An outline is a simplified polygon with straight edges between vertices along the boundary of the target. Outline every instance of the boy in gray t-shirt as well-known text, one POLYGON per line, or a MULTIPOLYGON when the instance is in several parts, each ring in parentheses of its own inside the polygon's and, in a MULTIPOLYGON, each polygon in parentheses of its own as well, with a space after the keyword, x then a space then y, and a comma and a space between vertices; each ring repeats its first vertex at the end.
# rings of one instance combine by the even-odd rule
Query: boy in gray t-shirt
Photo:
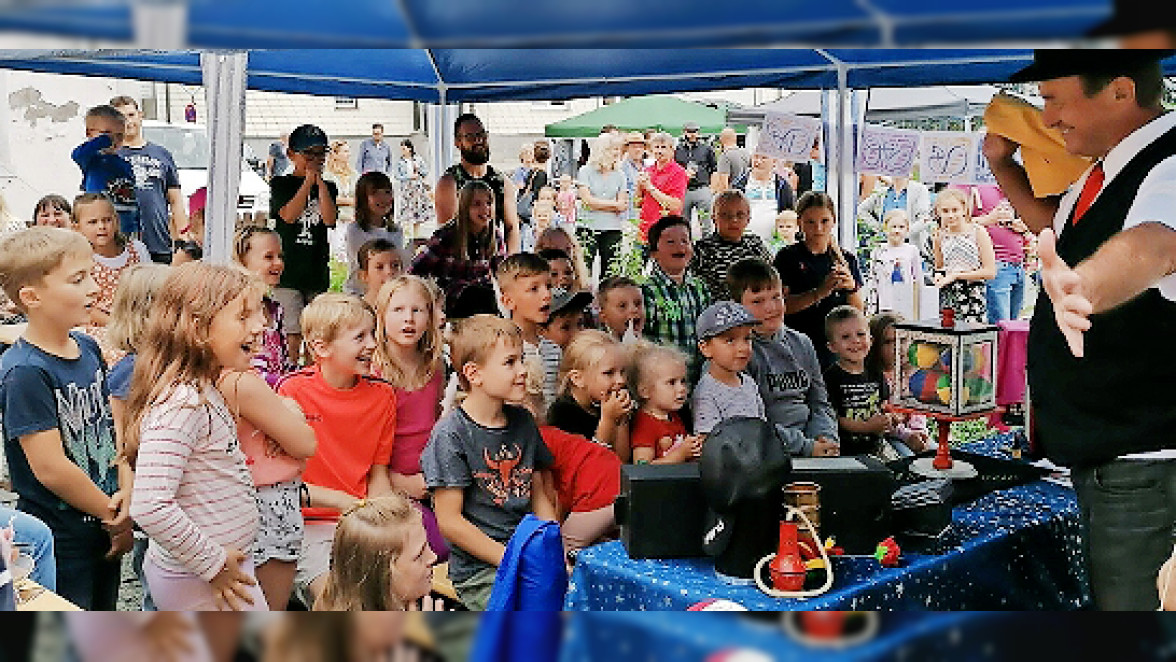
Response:
POLYGON ((448 573, 462 603, 471 610, 485 610, 506 544, 525 515, 532 512, 542 519, 557 520, 554 504, 548 500, 543 475, 555 462, 530 414, 524 409, 503 403, 524 400, 526 367, 522 359, 522 339, 517 326, 511 321, 487 315, 476 315, 459 323, 450 349, 461 387, 469 394, 460 406, 436 423, 421 458, 421 469, 432 493, 440 530, 452 547, 448 573))
POLYGON ((708 360, 703 374, 695 389, 693 398, 694 432, 698 434, 709 434, 716 425, 724 419, 739 416, 765 418, 765 410, 756 382, 744 373, 751 356, 751 330, 758 322, 744 306, 730 301, 720 301, 703 310, 696 324, 700 352, 708 360))

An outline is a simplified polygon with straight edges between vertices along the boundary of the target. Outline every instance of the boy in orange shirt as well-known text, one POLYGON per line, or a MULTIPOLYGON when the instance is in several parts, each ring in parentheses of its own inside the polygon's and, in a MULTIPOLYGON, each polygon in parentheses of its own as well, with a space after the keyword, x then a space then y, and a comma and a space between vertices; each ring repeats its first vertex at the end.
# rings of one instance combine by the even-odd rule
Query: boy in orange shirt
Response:
POLYGON ((357 297, 335 293, 320 294, 303 312, 302 331, 316 364, 286 377, 278 386, 278 393, 293 399, 301 406, 317 438, 317 453, 308 460, 303 478, 308 490, 303 495, 305 533, 294 584, 308 605, 312 605, 321 591, 330 565, 332 542, 339 517, 361 500, 391 493, 388 470, 396 423, 396 398, 393 386, 369 376, 375 345, 375 316, 370 307, 357 297))

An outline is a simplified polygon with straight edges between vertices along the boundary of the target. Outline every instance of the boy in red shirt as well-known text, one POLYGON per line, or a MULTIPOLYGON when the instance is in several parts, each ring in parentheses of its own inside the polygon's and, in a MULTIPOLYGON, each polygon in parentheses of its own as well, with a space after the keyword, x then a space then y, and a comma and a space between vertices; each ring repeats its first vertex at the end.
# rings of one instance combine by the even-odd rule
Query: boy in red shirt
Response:
POLYGON ((308 460, 303 477, 309 493, 303 495, 305 533, 295 583, 307 605, 312 605, 321 592, 330 563, 332 542, 339 517, 359 501, 392 492, 388 472, 396 422, 396 398, 393 386, 369 376, 375 345, 375 316, 370 307, 357 297, 334 293, 321 294, 302 313, 302 332, 316 363, 312 367, 290 374, 278 385, 278 393, 298 401, 318 441, 316 454, 308 460))

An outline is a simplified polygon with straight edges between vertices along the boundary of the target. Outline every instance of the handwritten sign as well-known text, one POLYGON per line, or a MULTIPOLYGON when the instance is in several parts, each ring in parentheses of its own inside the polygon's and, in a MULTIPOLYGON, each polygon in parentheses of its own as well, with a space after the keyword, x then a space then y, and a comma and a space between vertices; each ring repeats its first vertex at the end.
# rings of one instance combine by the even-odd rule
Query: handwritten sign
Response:
POLYGON ((987 158, 984 156, 982 148, 984 134, 978 134, 975 141, 976 147, 976 162, 974 177, 974 183, 978 185, 997 185, 997 180, 991 169, 987 158))
POLYGON ((862 130, 857 156, 856 169, 860 172, 896 177, 906 177, 910 175, 919 150, 920 135, 917 131, 892 128, 866 124, 862 130))
POLYGON ((768 112, 765 116, 756 150, 757 154, 789 161, 807 161, 821 128, 820 119, 768 112))
POLYGON ((929 182, 973 183, 976 168, 977 134, 961 132, 923 132, 920 154, 920 173, 922 181, 929 182))

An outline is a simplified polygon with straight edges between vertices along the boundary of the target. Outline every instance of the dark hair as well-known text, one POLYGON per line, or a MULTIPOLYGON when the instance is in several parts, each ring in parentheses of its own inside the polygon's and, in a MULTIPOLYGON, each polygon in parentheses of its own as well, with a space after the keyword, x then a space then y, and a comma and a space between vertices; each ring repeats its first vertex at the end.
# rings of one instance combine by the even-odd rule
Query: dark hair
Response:
POLYGON ((125 127, 125 116, 112 105, 100 105, 90 108, 86 113, 85 118, 102 118, 114 121, 125 127))
POLYGON ((47 207, 51 207, 63 211, 72 216, 72 207, 69 201, 63 196, 56 194, 50 194, 44 196, 36 203, 32 217, 32 223, 35 224, 37 215, 47 207))
POLYGON ((806 211, 811 208, 825 208, 832 212, 836 218, 836 206, 831 196, 823 192, 814 190, 810 190, 801 195, 796 204, 795 210, 797 214, 798 218, 806 211))
POLYGON ((740 303, 745 292, 758 293, 776 285, 783 286, 781 278, 774 266, 759 258, 744 258, 731 265, 727 272, 726 281, 733 301, 740 303))
POLYGON ((475 122, 482 123, 479 117, 473 113, 462 113, 454 121, 453 129, 455 137, 460 133, 460 127, 467 122, 475 122))
POLYGON ((1161 107, 1164 88, 1164 78, 1161 64, 1157 61, 1125 67, 1117 73, 1083 74, 1079 76, 1083 91, 1087 97, 1093 97, 1102 91, 1114 80, 1120 77, 1125 77, 1130 79, 1134 82, 1136 90, 1136 102, 1139 107, 1151 109, 1161 107))
POLYGON ((656 251, 662 234, 668 229, 677 225, 686 226, 688 233, 688 238, 691 234, 691 230, 689 222, 681 216, 677 215, 668 215, 662 217, 651 226, 648 232, 648 244, 650 251, 656 251))
POLYGON ((556 248, 548 248, 538 251, 538 256, 549 262, 557 260, 567 260, 571 263, 571 257, 566 251, 556 248))
POLYGON ((373 131, 377 129, 383 130, 384 128, 383 124, 381 123, 373 123, 371 127, 373 131))
POLYGON ((398 247, 386 238, 377 238, 368 241, 361 245, 357 253, 357 262, 360 271, 366 271, 372 255, 380 253, 398 251, 398 247))
POLYGON ((873 341, 865 359, 865 368, 868 374, 879 376, 883 375, 882 352, 882 341, 885 331, 897 323, 903 321, 902 316, 892 312, 883 312, 873 316, 870 320, 869 327, 873 341))
POLYGON ((415 156, 415 147, 410 138, 405 138, 400 143, 402 147, 407 147, 412 155, 415 156))
POLYGON ((371 219, 368 207, 369 198, 375 190, 393 190, 393 185, 390 178, 385 173, 378 171, 370 171, 360 176, 356 183, 354 216, 359 228, 368 233, 375 227, 382 227, 390 229, 394 222, 395 204, 390 207, 387 217, 382 219, 371 219))
POLYGON ((203 256, 203 250, 201 246, 194 241, 188 240, 180 240, 175 243, 175 247, 173 252, 177 252, 182 251, 188 255, 192 260, 197 261, 201 260, 203 256))
POLYGON ((109 105, 113 107, 125 106, 129 105, 133 106, 137 109, 139 109, 138 101, 132 97, 125 95, 120 95, 110 98, 109 105))
POLYGON ((551 155, 550 148, 546 141, 537 141, 534 145, 534 156, 536 163, 541 164, 546 163, 549 159, 551 155))
POLYGON ((597 297, 597 305, 603 305, 607 298, 608 293, 613 290, 628 287, 633 287, 640 288, 639 284, 631 278, 626 276, 610 276, 602 281, 598 286, 597 297))
POLYGON ((826 316, 824 322, 824 329, 826 340, 831 340, 831 332, 833 327, 837 324, 854 319, 865 319, 864 315, 858 308, 848 305, 843 305, 833 308, 826 316))

